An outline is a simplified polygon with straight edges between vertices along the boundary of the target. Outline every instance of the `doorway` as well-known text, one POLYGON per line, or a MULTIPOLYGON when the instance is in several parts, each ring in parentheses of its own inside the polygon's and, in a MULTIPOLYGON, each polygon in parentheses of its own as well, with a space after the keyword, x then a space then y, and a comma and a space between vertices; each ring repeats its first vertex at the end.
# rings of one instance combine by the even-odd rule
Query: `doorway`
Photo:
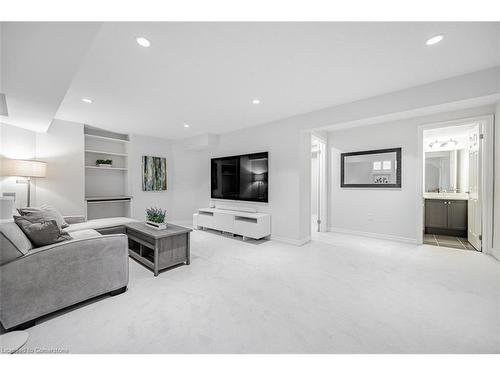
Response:
POLYGON ((422 193, 419 198, 422 217, 420 230, 423 238, 422 243, 436 246, 489 252, 492 246, 492 211, 488 208, 492 206, 493 192, 493 163, 492 122, 491 116, 445 123, 426 125, 420 128, 421 133, 422 181, 422 193))
POLYGON ((326 225, 327 217, 326 190, 326 142, 322 138, 312 135, 311 138, 311 234, 321 232, 325 232, 327 228, 326 225))

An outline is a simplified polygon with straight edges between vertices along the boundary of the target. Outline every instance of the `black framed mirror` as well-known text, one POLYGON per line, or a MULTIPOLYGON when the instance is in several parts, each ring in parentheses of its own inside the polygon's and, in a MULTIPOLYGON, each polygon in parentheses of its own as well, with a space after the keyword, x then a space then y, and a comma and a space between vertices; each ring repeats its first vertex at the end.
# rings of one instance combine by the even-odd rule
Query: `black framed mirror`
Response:
POLYGON ((341 188, 401 188, 401 170, 402 166, 401 159, 401 148, 391 148, 389 149, 384 149, 344 153, 341 154, 341 188))

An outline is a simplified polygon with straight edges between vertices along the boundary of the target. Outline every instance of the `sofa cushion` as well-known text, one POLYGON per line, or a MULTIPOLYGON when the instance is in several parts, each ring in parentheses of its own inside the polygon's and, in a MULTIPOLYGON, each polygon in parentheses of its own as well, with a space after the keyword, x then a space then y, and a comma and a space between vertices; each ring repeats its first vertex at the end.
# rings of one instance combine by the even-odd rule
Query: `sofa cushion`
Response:
POLYGON ((75 231, 86 229, 99 229, 124 225, 131 222, 137 222, 137 220, 131 218, 123 217, 114 217, 110 218, 94 219, 81 223, 71 224, 65 229, 68 233, 72 233, 75 231))
POLYGON ((47 221, 37 216, 36 217, 30 216, 15 216, 14 218, 15 222, 21 229, 35 247, 39 247, 72 239, 66 232, 62 231, 55 220, 51 220, 47 221))
POLYGON ((7 223, 0 223, 0 265, 27 254, 32 248, 32 244, 16 223, 12 221, 7 223))
POLYGON ((28 216, 37 218, 41 218, 45 221, 55 220, 58 226, 62 229, 68 227, 68 225, 61 214, 57 210, 52 207, 45 204, 39 207, 33 207, 19 208, 18 210, 21 216, 28 216))
POLYGON ((80 230, 71 232, 71 237, 75 240, 85 239, 88 238, 101 237, 102 235, 95 230, 91 229, 86 229, 84 230, 80 230))

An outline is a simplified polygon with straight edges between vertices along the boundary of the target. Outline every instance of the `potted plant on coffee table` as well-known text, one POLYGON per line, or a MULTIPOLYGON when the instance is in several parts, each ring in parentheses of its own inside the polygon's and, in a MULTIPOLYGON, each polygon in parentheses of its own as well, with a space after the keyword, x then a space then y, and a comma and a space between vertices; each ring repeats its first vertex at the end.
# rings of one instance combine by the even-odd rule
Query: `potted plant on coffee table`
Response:
POLYGON ((154 207, 153 207, 146 209, 146 225, 152 228, 157 229, 164 229, 168 228, 166 222, 165 224, 166 210, 154 207))

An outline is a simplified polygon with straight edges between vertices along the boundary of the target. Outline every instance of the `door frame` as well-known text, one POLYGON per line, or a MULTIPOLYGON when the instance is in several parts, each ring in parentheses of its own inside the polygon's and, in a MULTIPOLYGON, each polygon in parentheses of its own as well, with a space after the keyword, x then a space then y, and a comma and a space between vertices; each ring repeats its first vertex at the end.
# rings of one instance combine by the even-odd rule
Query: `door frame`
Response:
MULTIPOLYGON (((318 195, 319 201, 318 208, 319 214, 318 216, 321 221, 320 226, 320 232, 326 232, 328 227, 327 224, 327 212, 328 208, 327 201, 327 178, 328 180, 327 171, 327 140, 324 138, 312 132, 311 137, 311 146, 313 141, 317 141, 319 145, 318 164, 318 182, 320 191, 318 195)), ((311 187, 312 185, 312 178, 311 180, 311 187)), ((311 190, 311 196, 312 194, 312 188, 311 190)), ((311 232, 312 234, 312 227, 311 232)))
POLYGON ((481 170, 482 182, 481 180, 482 232, 482 251, 491 255, 493 247, 493 201, 494 179, 494 116, 493 114, 433 123, 425 123, 417 127, 417 181, 418 181, 416 202, 417 214, 417 225, 416 232, 418 244, 423 244, 424 228, 424 202, 423 195, 425 182, 423 172, 425 167, 425 163, 423 145, 423 138, 424 130, 461 125, 467 123, 474 122, 478 122, 482 123, 484 137, 483 144, 481 170))

